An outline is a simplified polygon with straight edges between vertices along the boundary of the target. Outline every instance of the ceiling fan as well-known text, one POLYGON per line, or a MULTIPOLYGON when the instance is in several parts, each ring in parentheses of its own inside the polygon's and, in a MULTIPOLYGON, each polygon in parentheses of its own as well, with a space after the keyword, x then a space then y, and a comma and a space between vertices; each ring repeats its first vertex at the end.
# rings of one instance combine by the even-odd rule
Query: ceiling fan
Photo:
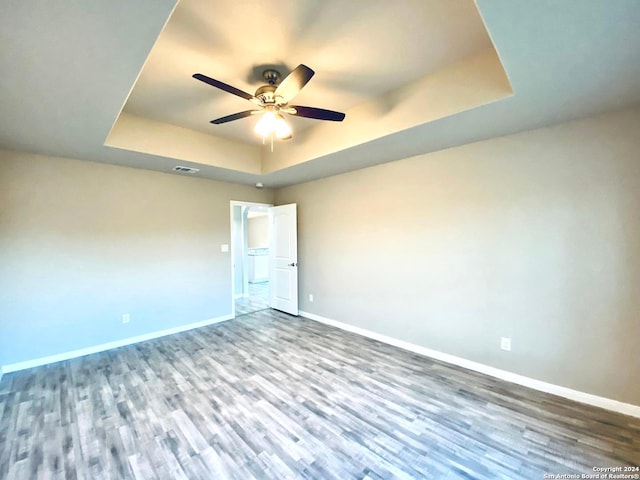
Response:
POLYGON ((271 137, 272 147, 274 137, 283 140, 292 139, 292 129, 281 114, 285 113, 290 115, 321 120, 342 121, 345 117, 344 113, 319 108, 294 105, 289 105, 289 103, 311 79, 315 72, 306 65, 301 64, 283 79, 278 71, 273 69, 268 69, 263 72, 263 77, 267 84, 259 87, 253 95, 200 73, 193 74, 193 78, 255 103, 259 108, 241 112, 211 120, 211 124, 221 124, 255 115, 262 114, 261 118, 256 125, 254 131, 263 137, 263 142, 267 137, 271 137))

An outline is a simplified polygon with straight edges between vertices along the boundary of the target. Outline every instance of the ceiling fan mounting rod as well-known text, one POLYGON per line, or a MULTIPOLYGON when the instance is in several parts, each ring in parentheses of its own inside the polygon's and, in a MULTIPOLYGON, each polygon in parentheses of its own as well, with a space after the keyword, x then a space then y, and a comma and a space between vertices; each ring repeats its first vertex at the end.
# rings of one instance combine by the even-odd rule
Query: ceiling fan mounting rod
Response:
POLYGON ((263 71, 263 77, 266 82, 270 85, 275 85, 280 82, 281 77, 280 73, 276 70, 272 69, 267 69, 263 71))

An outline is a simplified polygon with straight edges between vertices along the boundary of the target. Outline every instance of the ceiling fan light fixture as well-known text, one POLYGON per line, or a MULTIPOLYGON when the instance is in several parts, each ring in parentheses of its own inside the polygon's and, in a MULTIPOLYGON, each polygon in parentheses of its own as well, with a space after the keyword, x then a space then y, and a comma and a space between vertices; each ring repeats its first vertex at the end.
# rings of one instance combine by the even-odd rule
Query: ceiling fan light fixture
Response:
POLYGON ((292 133, 292 130, 290 126, 283 117, 279 113, 268 110, 263 114, 254 127, 254 132, 264 138, 274 135, 277 139, 282 139, 290 137, 292 133))
POLYGON ((290 137, 292 134, 292 130, 290 126, 282 116, 278 115, 275 122, 275 134, 277 138, 282 139, 290 137))
POLYGON ((268 137, 275 128, 276 119, 274 112, 268 110, 263 113, 261 117, 256 124, 254 128, 254 132, 263 137, 268 137))

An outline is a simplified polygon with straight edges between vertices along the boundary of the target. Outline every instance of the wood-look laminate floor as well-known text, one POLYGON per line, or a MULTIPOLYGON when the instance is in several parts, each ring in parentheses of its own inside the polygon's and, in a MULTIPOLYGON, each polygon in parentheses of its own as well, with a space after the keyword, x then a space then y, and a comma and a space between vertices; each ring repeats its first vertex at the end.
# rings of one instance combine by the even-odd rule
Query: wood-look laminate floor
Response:
POLYGON ((266 310, 224 323, 94 355, 5 375, 0 384, 0 479, 284 479, 289 478, 350 479, 428 478, 433 479, 542 479, 545 473, 591 473, 594 466, 640 465, 640 420, 561 399, 448 365, 304 319, 266 310))

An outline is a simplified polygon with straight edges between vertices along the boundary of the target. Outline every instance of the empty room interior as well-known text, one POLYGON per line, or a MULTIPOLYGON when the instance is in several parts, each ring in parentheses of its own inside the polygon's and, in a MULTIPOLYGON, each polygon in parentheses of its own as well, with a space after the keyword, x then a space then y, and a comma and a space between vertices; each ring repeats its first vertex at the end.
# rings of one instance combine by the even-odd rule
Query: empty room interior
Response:
POLYGON ((0 479, 457 479, 640 478, 640 2, 636 0, 100 0, 92 1, 4 0, 0 6, 0 479))

